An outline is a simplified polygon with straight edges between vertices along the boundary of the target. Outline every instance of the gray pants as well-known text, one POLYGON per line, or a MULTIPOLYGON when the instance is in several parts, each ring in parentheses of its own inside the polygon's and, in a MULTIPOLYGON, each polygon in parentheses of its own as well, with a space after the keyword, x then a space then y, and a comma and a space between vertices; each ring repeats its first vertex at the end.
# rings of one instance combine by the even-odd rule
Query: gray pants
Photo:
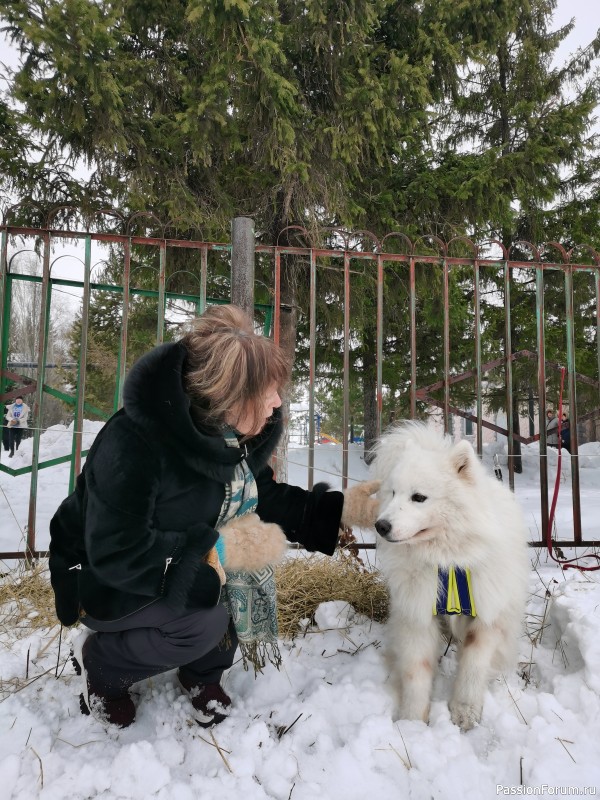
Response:
POLYGON ((181 668, 188 680, 200 683, 218 683, 225 669, 231 668, 237 646, 237 636, 226 609, 221 605, 208 609, 199 609, 183 615, 175 613, 161 600, 119 620, 105 622, 86 616, 81 621, 96 633, 85 642, 85 664, 90 684, 105 696, 118 695, 134 683, 177 667, 181 668), (226 632, 230 635, 226 644, 222 642, 226 632))

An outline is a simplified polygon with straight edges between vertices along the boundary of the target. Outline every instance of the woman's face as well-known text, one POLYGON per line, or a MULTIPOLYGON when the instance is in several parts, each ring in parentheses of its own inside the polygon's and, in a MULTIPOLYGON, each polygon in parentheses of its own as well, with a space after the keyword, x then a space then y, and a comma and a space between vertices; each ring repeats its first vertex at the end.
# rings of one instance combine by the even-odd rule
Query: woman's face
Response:
POLYGON ((259 424, 255 424, 255 408, 254 404, 246 406, 237 420, 237 414, 233 411, 227 422, 235 427, 238 432, 243 435, 256 435, 263 429, 267 421, 271 416, 274 409, 280 407, 282 402, 278 392, 278 388, 275 383, 268 388, 258 400, 259 420, 259 424))

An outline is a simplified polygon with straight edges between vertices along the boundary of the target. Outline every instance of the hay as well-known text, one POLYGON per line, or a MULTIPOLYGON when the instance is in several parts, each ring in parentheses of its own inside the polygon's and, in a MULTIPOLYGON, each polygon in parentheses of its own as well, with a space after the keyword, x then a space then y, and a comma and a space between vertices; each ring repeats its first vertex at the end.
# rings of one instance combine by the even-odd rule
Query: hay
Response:
POLYGON ((59 624, 55 614, 54 597, 50 583, 47 559, 28 564, 22 561, 15 567, 3 573, 0 578, 0 632, 5 633, 10 632, 12 637, 29 634, 32 630, 52 627, 59 624))
POLYGON ((388 614, 388 593, 379 573, 366 569, 361 560, 347 550, 338 550, 333 557, 327 558, 317 555, 299 555, 295 558, 288 558, 276 571, 279 633, 282 638, 292 638, 300 632, 299 621, 312 617, 319 604, 328 601, 340 600, 350 603, 356 611, 376 621, 384 622, 388 614))
MULTIPOLYGON (((377 621, 385 621, 388 613, 388 593, 378 572, 367 569, 359 558, 349 550, 338 550, 332 558, 300 553, 294 558, 289 558, 276 569, 279 632, 282 638, 292 638, 298 633, 300 620, 311 618, 320 603, 335 600, 349 602, 357 612, 377 621)), ((0 633, 10 634, 9 638, 18 638, 38 629, 49 629, 58 624, 54 608, 54 596, 51 588, 47 560, 42 560, 29 565, 24 562, 0 575, 0 633)))

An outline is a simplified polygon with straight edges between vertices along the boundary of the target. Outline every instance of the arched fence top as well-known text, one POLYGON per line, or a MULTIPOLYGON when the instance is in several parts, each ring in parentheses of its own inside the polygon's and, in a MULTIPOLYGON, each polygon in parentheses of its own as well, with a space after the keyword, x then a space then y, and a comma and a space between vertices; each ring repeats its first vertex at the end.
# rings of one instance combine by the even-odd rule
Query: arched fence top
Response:
POLYGON ((451 252, 452 245, 456 243, 462 243, 467 245, 467 247, 471 249, 472 253, 472 258, 477 259, 479 256, 479 249, 478 245, 469 238, 465 236, 456 236, 448 241, 447 246, 447 251, 449 255, 451 252))
MULTIPOLYGON (((133 231, 135 225, 144 222, 148 223, 155 222, 157 227, 160 232, 160 236, 155 234, 155 238, 164 238, 164 234, 168 223, 164 223, 152 212, 139 211, 129 217, 126 223, 125 230, 127 235, 130 236, 135 235, 133 231)), ((147 231, 148 225, 145 226, 147 231)))
POLYGON ((419 237, 415 240, 413 251, 415 255, 427 255, 424 253, 417 253, 418 249, 421 242, 425 243, 429 241, 434 245, 436 245, 439 251, 438 256, 445 258, 448 254, 448 248, 446 243, 436 235, 426 234, 419 237))
POLYGON ((569 250, 567 255, 569 262, 573 263, 573 255, 579 251, 585 251, 589 253, 592 257, 596 266, 600 266, 600 254, 594 248, 589 245, 585 244, 576 244, 569 250))
POLYGON ((10 226, 14 221, 19 211, 27 209, 30 209, 36 213, 30 220, 34 227, 43 227, 46 219, 44 208, 40 204, 33 200, 26 199, 18 202, 7 207, 2 217, 2 227, 10 226))
POLYGON ((535 245, 530 242, 526 240, 518 240, 512 243, 508 251, 508 260, 517 260, 521 261, 524 259, 510 259, 514 249, 518 247, 522 247, 526 250, 529 250, 533 256, 530 260, 538 262, 542 260, 538 249, 535 245))
POLYGON ((192 272, 192 271, 183 269, 185 270, 177 270, 171 273, 165 280, 165 287, 168 291, 170 285, 176 281, 179 278, 183 276, 188 276, 191 280, 192 285, 197 285, 194 287, 199 289, 201 280, 199 275, 192 272))
POLYGON ((569 259, 568 253, 565 247, 559 243, 552 241, 547 242, 543 243, 539 246, 539 251, 542 256, 546 251, 550 252, 554 251, 558 251, 561 257, 562 263, 568 263, 569 259))
MULTIPOLYGON (((399 229, 382 235, 366 229, 349 230, 338 226, 312 227, 293 223, 282 229, 272 244, 260 242, 261 250, 293 248, 345 251, 366 256, 396 256, 432 259, 467 258, 485 261, 546 262, 567 266, 582 257, 596 267, 600 266, 600 251, 588 243, 566 244, 556 241, 536 243, 521 239, 514 242, 508 247, 498 239, 484 239, 478 241, 465 235, 456 235, 446 241, 436 234, 426 233, 413 238, 399 229)), ((3 214, 0 228, 16 235, 50 235, 58 238, 69 235, 77 238, 89 234, 101 241, 104 234, 108 242, 114 236, 140 240, 188 241, 229 250, 228 242, 202 242, 200 230, 191 230, 189 223, 180 217, 164 220, 152 211, 140 211, 127 215, 117 209, 106 207, 83 209, 71 203, 56 204, 48 209, 33 199, 25 199, 8 207, 3 214)))
POLYGON ((480 257, 488 258, 488 255, 483 256, 484 249, 497 247, 501 255, 499 259, 494 259, 494 257, 490 255, 491 260, 498 260, 507 261, 509 256, 508 257, 508 252, 504 245, 500 240, 496 239, 486 239, 481 243, 479 247, 480 257))
MULTIPOLYGON (((381 248, 383 252, 387 242, 397 238, 405 242, 407 246, 405 253, 407 255, 412 255, 414 247, 413 243, 409 237, 402 232, 398 231, 394 231, 389 233, 385 235, 381 241, 381 248)), ((390 252, 396 253, 395 250, 390 252)))
POLYGON ((292 231, 299 232, 305 237, 306 244, 302 246, 310 246, 311 238, 312 238, 308 230, 304 226, 296 225, 289 225, 282 229, 279 233, 277 237, 276 243, 276 247, 289 246, 282 244, 281 238, 284 237, 289 238, 288 232, 292 231))

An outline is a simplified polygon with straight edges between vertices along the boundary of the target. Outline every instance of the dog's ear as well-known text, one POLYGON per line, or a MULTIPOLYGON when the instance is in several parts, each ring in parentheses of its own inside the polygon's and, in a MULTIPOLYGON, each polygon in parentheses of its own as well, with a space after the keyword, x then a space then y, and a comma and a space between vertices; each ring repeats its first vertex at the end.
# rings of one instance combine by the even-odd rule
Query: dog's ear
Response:
POLYGON ((474 478, 474 462, 475 456, 474 451, 470 443, 466 440, 462 440, 454 446, 451 453, 452 463, 459 477, 463 480, 471 482, 474 478))

